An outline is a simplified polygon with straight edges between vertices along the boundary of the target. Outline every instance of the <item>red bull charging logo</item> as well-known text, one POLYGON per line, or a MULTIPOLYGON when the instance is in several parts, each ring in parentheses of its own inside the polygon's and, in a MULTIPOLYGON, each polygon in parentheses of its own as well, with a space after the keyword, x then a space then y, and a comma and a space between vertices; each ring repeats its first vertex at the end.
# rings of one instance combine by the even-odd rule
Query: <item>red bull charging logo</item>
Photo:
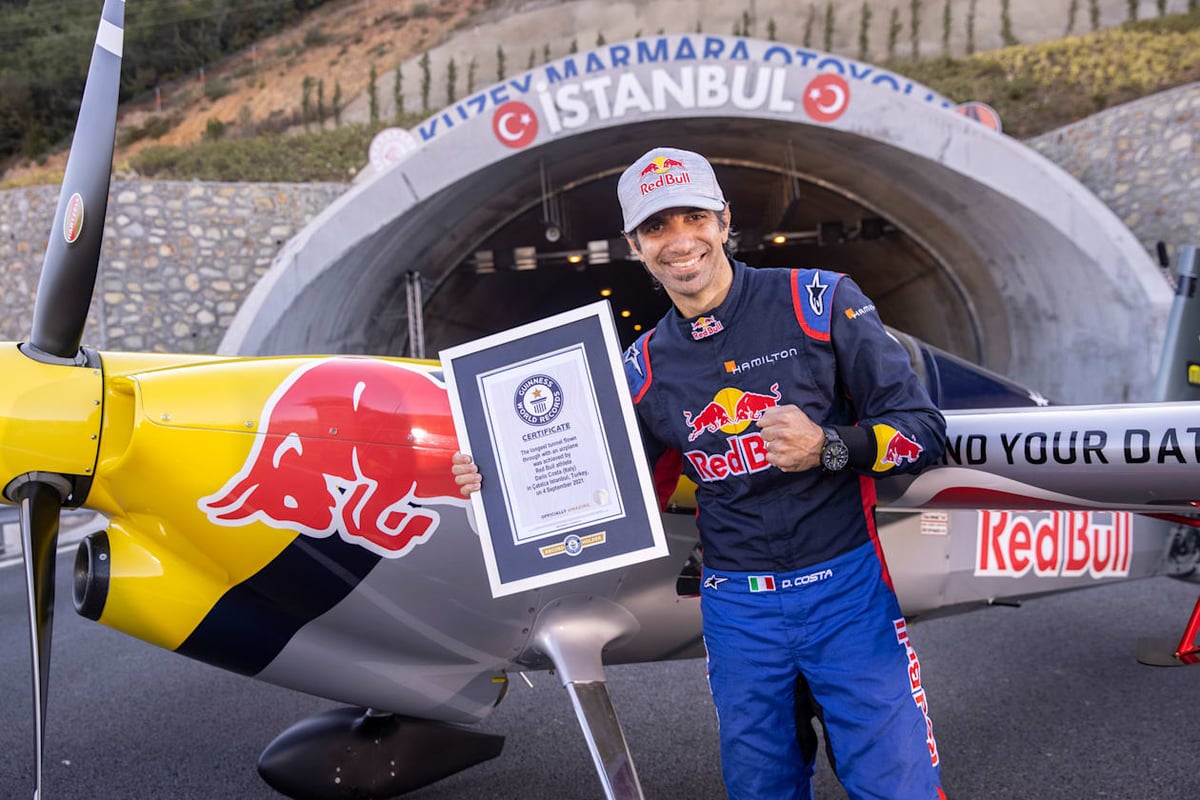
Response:
POLYGON ((777 406, 781 398, 777 382, 770 387, 771 394, 761 394, 750 392, 745 392, 735 388, 726 388, 719 391, 712 401, 695 415, 689 411, 683 411, 685 423, 688 427, 688 441, 692 442, 705 432, 723 431, 727 433, 739 433, 751 423, 759 418, 766 409, 777 406))
POLYGON ((717 393, 712 401, 698 412, 683 411, 684 421, 688 428, 688 441, 693 442, 703 434, 722 432, 728 434, 726 451, 714 454, 699 450, 690 450, 683 454, 694 469, 700 480, 707 482, 722 480, 729 476, 754 473, 768 468, 765 443, 759 432, 741 433, 768 409, 777 406, 782 399, 777 382, 770 387, 770 394, 747 392, 734 388, 726 388, 717 393))
POLYGON ((681 161, 667 157, 660 156, 651 160, 641 172, 639 176, 644 177, 651 174, 663 174, 676 167, 683 169, 684 165, 681 161))
POLYGON ((881 458, 881 463, 889 465, 899 465, 904 462, 915 463, 923 450, 922 446, 900 432, 896 431, 888 440, 881 458))
POLYGON ((441 519, 435 505, 465 506, 448 466, 457 443, 444 386, 436 377, 415 367, 371 358, 330 358, 303 365, 286 378, 266 402, 252 447, 242 468, 218 491, 197 501, 212 523, 239 527, 257 522, 320 539, 335 534, 386 558, 399 558, 432 536, 441 519))

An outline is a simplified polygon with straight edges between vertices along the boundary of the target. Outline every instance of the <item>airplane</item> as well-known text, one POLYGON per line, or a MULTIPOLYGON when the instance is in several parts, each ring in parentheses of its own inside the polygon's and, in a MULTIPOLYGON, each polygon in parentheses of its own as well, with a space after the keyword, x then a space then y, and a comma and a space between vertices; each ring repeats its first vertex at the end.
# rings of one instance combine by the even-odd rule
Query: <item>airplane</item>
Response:
MULTIPOLYGON (((103 352, 80 346, 98 269, 114 141, 124 8, 123 0, 106 0, 26 341, 1 344, 0 480, 4 502, 18 506, 28 595, 34 697, 35 799, 44 793, 42 765, 53 620, 55 554, 62 508, 89 508, 108 518, 107 529, 83 538, 76 556, 73 598, 77 613, 158 646, 234 672, 350 704, 293 726, 262 752, 259 774, 285 796, 318 798, 398 796, 499 754, 503 738, 470 729, 504 698, 512 672, 553 668, 567 690, 607 798, 641 798, 635 767, 605 685, 605 665, 701 656, 695 521, 685 483, 663 515, 670 556, 533 590, 492 598, 472 518, 449 473, 450 457, 458 448, 440 363, 395 358, 298 356, 261 358, 103 352)), ((879 482, 881 502, 893 511, 910 508, 882 535, 905 612, 919 616, 963 610, 985 602, 1168 572, 1195 579, 1200 562, 1195 513, 1200 504, 1200 404, 1193 401, 1082 407, 1045 406, 1036 394, 895 331, 949 419, 947 463, 913 478, 879 482)), ((1182 363, 1199 315, 1183 290, 1172 364, 1182 363)), ((1165 664, 1196 661, 1200 602, 1165 664)))

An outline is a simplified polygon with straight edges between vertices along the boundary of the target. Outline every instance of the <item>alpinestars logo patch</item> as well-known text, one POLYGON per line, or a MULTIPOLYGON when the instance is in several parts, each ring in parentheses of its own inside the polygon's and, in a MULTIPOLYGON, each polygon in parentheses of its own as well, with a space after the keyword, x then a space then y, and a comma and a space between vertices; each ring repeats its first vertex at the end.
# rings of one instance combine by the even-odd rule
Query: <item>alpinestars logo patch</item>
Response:
POLYGON ((808 292, 810 308, 818 316, 823 315, 824 301, 824 296, 829 285, 820 283, 820 273, 814 272, 812 282, 806 286, 808 292))
POLYGON ((641 352, 638 346, 638 342, 636 340, 626 351, 623 361, 632 365, 639 376, 644 377, 643 371, 640 361, 641 352))

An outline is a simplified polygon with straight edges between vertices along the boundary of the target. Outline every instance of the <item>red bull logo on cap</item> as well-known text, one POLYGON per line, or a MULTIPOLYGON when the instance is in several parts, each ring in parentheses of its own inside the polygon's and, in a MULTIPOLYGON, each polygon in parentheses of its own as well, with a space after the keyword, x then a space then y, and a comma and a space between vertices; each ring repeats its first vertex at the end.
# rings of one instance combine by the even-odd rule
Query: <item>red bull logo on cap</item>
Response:
POLYGON ((679 160, 663 156, 659 156, 650 161, 640 174, 641 179, 651 178, 642 181, 639 185, 641 195, 646 195, 665 186, 691 183, 691 177, 683 163, 679 160))
POLYGON ((377 359, 344 357, 308 362, 288 376, 267 400, 253 444, 242 468, 218 491, 197 501, 212 523, 240 527, 258 522, 319 539, 335 534, 388 559, 402 557, 434 534, 441 517, 434 505, 466 506, 447 464, 457 443, 444 386, 436 377, 416 367, 377 359))
POLYGON ((673 168, 685 169, 684 165, 681 161, 669 157, 659 156, 651 160, 641 172, 639 176, 644 177, 650 174, 663 174, 668 172, 673 168))

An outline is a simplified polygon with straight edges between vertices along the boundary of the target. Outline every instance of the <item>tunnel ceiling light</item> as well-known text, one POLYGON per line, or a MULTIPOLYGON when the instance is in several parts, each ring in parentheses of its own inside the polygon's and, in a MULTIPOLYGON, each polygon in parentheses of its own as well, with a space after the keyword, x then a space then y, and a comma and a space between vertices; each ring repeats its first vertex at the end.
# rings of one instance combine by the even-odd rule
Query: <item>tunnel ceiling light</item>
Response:
POLYGON ((520 247, 514 248, 514 259, 515 257, 514 269, 523 271, 536 269, 537 265, 537 253, 535 247, 530 246, 528 247, 520 247))
POLYGON ((595 265, 606 264, 610 262, 610 252, 609 241, 605 240, 595 240, 587 242, 588 259, 589 264, 595 265))
POLYGON ((493 251, 489 250, 481 250, 475 252, 474 256, 475 274, 490 274, 496 271, 493 251))
POLYGON ((627 318, 631 317, 632 313, 630 310, 626 309, 620 312, 621 318, 627 318))
POLYGON ((605 298, 610 297, 613 293, 611 289, 607 288, 600 289, 600 295, 605 298))
POLYGON ((584 257, 580 254, 576 253, 571 253, 567 258, 568 263, 573 264, 578 264, 582 262, 584 257))
POLYGON ((635 332, 640 332, 643 328, 644 327, 640 324, 634 324, 633 328, 635 332))
POLYGON ((785 244, 788 240, 788 237, 784 234, 778 233, 771 236, 772 243, 779 245, 785 244))

